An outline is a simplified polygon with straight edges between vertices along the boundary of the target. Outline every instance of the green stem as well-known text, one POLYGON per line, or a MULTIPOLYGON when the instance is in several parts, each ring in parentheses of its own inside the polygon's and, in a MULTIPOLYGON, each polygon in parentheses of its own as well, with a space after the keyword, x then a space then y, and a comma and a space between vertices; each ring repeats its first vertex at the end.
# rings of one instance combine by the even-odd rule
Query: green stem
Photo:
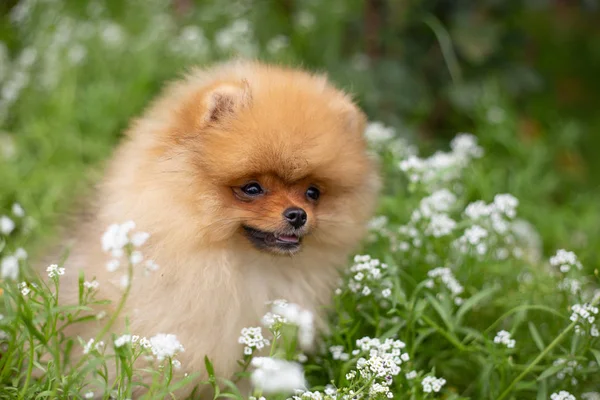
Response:
POLYGON ((512 390, 516 384, 522 380, 528 373, 530 373, 537 364, 556 346, 564 339, 569 332, 573 329, 577 322, 575 320, 541 352, 528 366, 522 373, 517 376, 497 399, 497 400, 501 400, 505 398, 512 390))
MULTIPOLYGON (((109 331, 116 321, 125 305, 127 299, 131 289, 132 280, 133 276, 133 266, 130 262, 128 265, 128 284, 122 297, 117 307, 113 313, 109 321, 100 332, 94 339, 94 344, 98 343, 101 338, 109 331)), ((73 370, 77 372, 80 368, 86 361, 89 356, 89 353, 82 357, 76 365, 73 370)), ((70 383, 74 381, 78 374, 74 374, 73 379, 71 379, 70 383)))
POLYGON ((457 348, 461 351, 467 351, 467 348, 455 338, 447 333, 434 322, 426 316, 421 316, 422 319, 444 337, 457 348))
POLYGON ((18 399, 20 400, 25 398, 26 391, 27 391, 32 374, 33 367, 34 363, 34 353, 35 347, 33 341, 33 339, 30 334, 29 338, 30 346, 29 357, 30 355, 27 371, 26 379, 22 389, 21 390, 18 399))

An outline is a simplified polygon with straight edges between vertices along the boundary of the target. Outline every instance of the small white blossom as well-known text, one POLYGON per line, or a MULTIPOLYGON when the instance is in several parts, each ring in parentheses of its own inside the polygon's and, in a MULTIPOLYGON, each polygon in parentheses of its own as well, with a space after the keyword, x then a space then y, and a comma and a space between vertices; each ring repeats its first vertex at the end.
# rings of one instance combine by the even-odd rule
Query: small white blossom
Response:
POLYGON ((421 382, 423 390, 424 393, 439 392, 444 385, 446 384, 446 380, 442 378, 437 378, 433 376, 427 376, 421 382))
POLYGON ((3 235, 8 235, 14 230, 15 226, 15 225, 14 221, 7 216, 1 216, 0 219, 0 233, 5 234, 3 235))
POLYGON ((349 358, 349 354, 344 352, 344 347, 340 345, 336 346, 331 346, 329 349, 331 353, 334 360, 338 360, 347 361, 349 358))
POLYGON ((100 350, 104 345, 104 341, 96 342, 95 339, 91 338, 84 346, 83 350, 83 354, 87 354, 94 349, 97 351, 101 351, 100 350))
POLYGON ((315 334, 314 320, 314 316, 311 311, 301 308, 299 305, 291 303, 287 303, 283 300, 273 302, 272 313, 278 315, 285 319, 288 323, 296 325, 298 328, 298 338, 299 346, 303 349, 307 349, 311 347, 313 343, 315 334))
POLYGON ((84 397, 87 399, 92 399, 94 396, 94 392, 90 391, 89 391, 85 393, 84 397))
POLYGON ((125 345, 126 344, 131 343, 132 339, 132 335, 128 334, 125 334, 115 339, 114 344, 115 348, 119 348, 125 345))
POLYGON ((561 392, 553 393, 551 394, 550 399, 553 400, 576 400, 576 397, 566 391, 559 391, 561 392))
MULTIPOLYGON (((457 296, 461 294, 464 290, 462 286, 454 276, 450 268, 439 267, 429 271, 428 276, 433 279, 437 279, 441 280, 444 285, 449 289, 453 296, 457 296)), ((426 283, 427 287, 433 286, 433 281, 429 281, 432 283, 426 283)))
POLYGON ((18 248, 15 250, 14 257, 15 257, 19 260, 23 260, 27 259, 28 255, 26 251, 22 248, 18 248))
POLYGON ((99 282, 95 280, 94 280, 90 282, 89 281, 85 281, 83 284, 84 288, 89 289, 97 289, 99 286, 99 282))
POLYGON ((23 296, 27 296, 31 291, 31 290, 26 282, 22 282, 18 284, 18 287, 21 292, 21 293, 23 296))
POLYGON ((266 394, 272 394, 286 392, 292 392, 295 390, 301 390, 305 388, 306 384, 303 371, 301 365, 293 362, 267 357, 256 357, 252 359, 251 365, 255 368, 251 375, 251 381, 253 386, 266 394))
POLYGON ((559 249, 555 255, 550 258, 550 263, 553 267, 557 267, 561 272, 566 273, 570 271, 572 267, 574 267, 579 270, 583 268, 577 257, 573 252, 564 250, 565 249, 559 249))
POLYGON ((411 371, 405 374, 405 376, 407 380, 411 380, 417 377, 417 372, 414 370, 411 371))
POLYGON ((46 270, 48 274, 48 277, 52 278, 56 276, 61 276, 65 274, 65 268, 61 267, 59 268, 57 264, 53 264, 49 266, 48 266, 46 270))
POLYGON ((14 203, 12 207, 12 213, 17 217, 21 218, 25 216, 25 212, 21 205, 18 203, 14 203))
POLYGON ((572 313, 570 317, 570 320, 578 323, 575 327, 575 332, 582 335, 587 332, 594 337, 598 337, 598 328, 596 324, 596 317, 599 311, 598 307, 586 303, 582 305, 578 304, 573 305, 571 308, 572 313))
POLYGON ((0 277, 3 279, 10 279, 15 280, 18 278, 19 270, 19 264, 17 256, 7 256, 2 259, 0 266, 0 277))
POLYGON ((380 122, 370 122, 366 127, 364 134, 367 140, 373 144, 379 144, 384 143, 390 140, 395 136, 395 132, 393 128, 386 126, 380 122))
POLYGON ((494 343, 501 344, 505 345, 507 348, 511 348, 511 349, 515 347, 516 341, 513 339, 511 339, 511 334, 504 330, 500 330, 502 331, 499 331, 494 339, 494 343))
POLYGON ((151 351, 156 357, 160 361, 166 358, 171 358, 178 353, 185 351, 183 346, 178 340, 174 334, 168 334, 160 333, 150 338, 151 351))
POLYGON ((269 340, 264 338, 260 327, 247 327, 242 329, 241 334, 237 342, 245 345, 244 352, 245 354, 250 355, 255 350, 260 350, 270 344, 269 340))
POLYGON ((115 259, 113 259, 106 263, 106 268, 109 272, 113 272, 117 270, 119 268, 120 264, 119 260, 115 259))

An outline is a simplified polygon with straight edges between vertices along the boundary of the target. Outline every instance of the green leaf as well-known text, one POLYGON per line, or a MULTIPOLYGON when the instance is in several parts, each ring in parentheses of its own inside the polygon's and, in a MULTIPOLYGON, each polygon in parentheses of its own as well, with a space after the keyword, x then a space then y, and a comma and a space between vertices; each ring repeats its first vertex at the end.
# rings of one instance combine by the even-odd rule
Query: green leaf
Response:
POLYGON ((537 329, 534 324, 530 321, 528 324, 531 335, 536 345, 540 351, 543 351, 546 347, 537 329))
POLYGON ((600 351, 595 349, 590 349, 590 351, 594 356, 598 365, 600 365, 600 351))
POLYGON ((536 400, 546 400, 549 398, 548 394, 547 381, 545 380, 541 380, 543 381, 539 383, 537 387, 538 389, 536 400))
POLYGON ((430 294, 425 294, 429 302, 437 312, 451 333, 454 331, 454 326, 452 322, 451 316, 448 309, 443 306, 435 297, 430 294))

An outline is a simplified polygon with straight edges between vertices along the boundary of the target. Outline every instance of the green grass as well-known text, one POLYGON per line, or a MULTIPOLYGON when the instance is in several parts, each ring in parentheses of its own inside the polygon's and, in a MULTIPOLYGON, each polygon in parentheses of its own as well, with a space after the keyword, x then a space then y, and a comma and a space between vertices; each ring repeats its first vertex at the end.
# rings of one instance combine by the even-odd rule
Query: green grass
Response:
MULTIPOLYGON (((443 139, 421 137, 433 99, 420 84, 424 77, 387 59, 362 66, 355 56, 363 51, 364 41, 347 39, 358 36, 362 5, 359 1, 305 2, 290 11, 283 2, 254 2, 251 7, 224 7, 219 1, 204 2, 187 15, 178 15, 159 1, 139 2, 21 2, 35 5, 19 20, 6 14, 0 34, 5 44, 0 51, 0 185, 0 215, 9 215, 18 225, 9 235, 0 234, 0 258, 5 260, 21 246, 33 256, 55 240, 57 228, 102 174, 102 166, 131 118, 139 113, 165 82, 176 77, 189 66, 208 64, 240 53, 266 60, 327 70, 340 86, 353 91, 371 118, 395 127, 395 138, 372 145, 382 158, 386 185, 378 213, 388 221, 373 231, 362 252, 389 266, 378 267, 381 278, 367 277, 370 294, 361 294, 355 274, 361 266, 351 262, 330 314, 332 336, 323 338, 322 350, 302 364, 312 390, 321 390, 332 382, 338 389, 338 396, 368 395, 370 386, 382 379, 353 373, 368 352, 352 353, 361 337, 401 340, 409 357, 389 387, 395 398, 502 399, 548 399, 552 393, 565 389, 580 398, 584 392, 600 392, 600 339, 589 335, 575 335, 575 324, 569 320, 572 305, 597 301, 600 225, 593 164, 580 156, 580 143, 595 143, 585 135, 585 121, 563 117, 543 101, 547 114, 537 114, 534 124, 494 73, 479 80, 468 112, 445 114, 443 138, 451 127, 473 131, 485 153, 481 158, 468 159, 458 176, 448 177, 449 170, 434 170, 438 184, 411 183, 398 164, 408 157, 408 143, 416 143, 424 155, 448 147, 443 139), (519 199, 518 217, 502 216, 510 228, 506 233, 494 233, 489 220, 476 222, 488 230, 487 249, 480 256, 475 249, 460 251, 454 245, 475 222, 463 214, 469 203, 479 200, 491 203, 497 193, 509 193, 519 199), (437 238, 428 234, 430 219, 410 220, 413 210, 422 208, 422 199, 446 187, 457 199, 439 213, 455 220, 456 228, 437 238), (547 261, 561 247, 574 251, 584 267, 564 273, 547 261), (436 277, 431 288, 429 271, 448 266, 464 291, 455 293, 436 277), (428 375, 447 380, 440 393, 426 393, 421 382, 428 375), (499 330, 509 331, 516 342, 514 349, 493 341, 499 330), (558 289, 567 278, 580 283, 581 290, 573 292, 558 289), (14 202, 22 204, 28 216, 22 220, 10 214, 14 202), (408 238, 397 229, 412 223, 418 238, 408 238), (274 52, 273 37, 287 35, 289 43, 274 52), (521 218, 533 226, 523 234, 513 224, 521 218), (6 101, 18 80, 26 82, 10 102, 6 101), (251 32, 243 24, 227 34, 227 26, 246 19, 251 32), (499 248, 508 250, 507 258, 496 258, 499 248), (337 345, 346 361, 329 350, 337 345), (224 46, 228 34, 234 39, 230 47, 224 46), (503 243, 510 236, 515 242, 503 243)), ((171 382, 171 359, 157 360, 144 372, 132 363, 150 350, 138 344, 92 349, 78 370, 66 372, 68 349, 79 353, 89 338, 61 337, 64 321, 75 320, 98 305, 94 290, 82 286, 80 305, 58 305, 59 275, 47 287, 24 269, 18 281, 3 279, 0 330, 7 332, 0 345, 0 398, 77 398, 92 389, 97 395, 117 390, 119 398, 129 398, 140 374, 153 377, 147 398, 162 398, 182 382, 171 382), (108 380, 102 371, 111 361, 120 364, 119 375, 108 380), (31 292, 24 296, 16 283, 26 281, 31 292)), ((273 357, 292 361, 302 357, 294 323, 261 329, 266 338, 279 334, 270 351, 273 357)), ((240 346, 241 377, 253 372, 252 357, 240 346)), ((468 97, 469 70, 465 68, 461 82, 453 82, 449 88, 468 97)), ((423 36, 445 37, 444 27, 434 22, 435 34, 422 22, 423 36)), ((248 398, 230 383, 222 397, 248 398)), ((452 42, 442 40, 443 55, 453 60, 452 42)), ((222 381, 222 377, 212 377, 207 386, 222 381)), ((449 73, 440 61, 440 75, 449 73)), ((452 61, 453 76, 459 67, 452 61)))

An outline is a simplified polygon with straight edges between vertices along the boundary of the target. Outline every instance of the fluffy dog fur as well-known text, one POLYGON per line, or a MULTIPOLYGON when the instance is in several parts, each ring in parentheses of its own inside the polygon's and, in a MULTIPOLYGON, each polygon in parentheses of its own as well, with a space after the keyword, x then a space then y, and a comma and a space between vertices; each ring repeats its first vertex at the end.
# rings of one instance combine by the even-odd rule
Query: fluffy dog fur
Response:
MULTIPOLYGON (((182 373, 204 371, 204 355, 213 359, 217 375, 230 378, 243 351, 237 340, 242 327, 257 325, 267 309, 266 302, 283 297, 317 313, 329 302, 337 280, 337 268, 343 266, 363 235, 366 222, 372 213, 379 185, 376 169, 368 155, 363 135, 365 117, 347 95, 331 86, 325 77, 297 70, 251 62, 236 61, 207 69, 198 69, 168 87, 140 118, 134 121, 109 164, 105 178, 100 186, 93 218, 78 231, 61 291, 66 302, 77 303, 77 270, 82 267, 88 280, 95 276, 100 283, 98 298, 109 298, 115 304, 123 293, 118 281, 125 271, 107 272, 105 265, 109 256, 101 252, 100 237, 109 224, 134 220, 138 230, 149 232, 151 237, 142 250, 145 256, 156 261, 161 269, 147 276, 137 270, 124 313, 130 318, 130 333, 148 336, 163 332, 176 334, 186 350, 178 358, 182 364, 182 373), (306 226, 296 233, 303 238, 298 251, 265 251, 254 247, 241 226, 272 232, 282 232, 287 229, 281 212, 292 206, 304 209, 307 214, 306 226), (258 182, 265 191, 260 197, 250 199, 238 190, 249 181, 258 182), (310 184, 319 188, 321 195, 317 201, 307 198, 306 191, 310 184)), ((75 333, 86 339, 97 333, 94 323, 75 333)), ((120 335, 125 329, 122 321, 112 330, 120 335)))

